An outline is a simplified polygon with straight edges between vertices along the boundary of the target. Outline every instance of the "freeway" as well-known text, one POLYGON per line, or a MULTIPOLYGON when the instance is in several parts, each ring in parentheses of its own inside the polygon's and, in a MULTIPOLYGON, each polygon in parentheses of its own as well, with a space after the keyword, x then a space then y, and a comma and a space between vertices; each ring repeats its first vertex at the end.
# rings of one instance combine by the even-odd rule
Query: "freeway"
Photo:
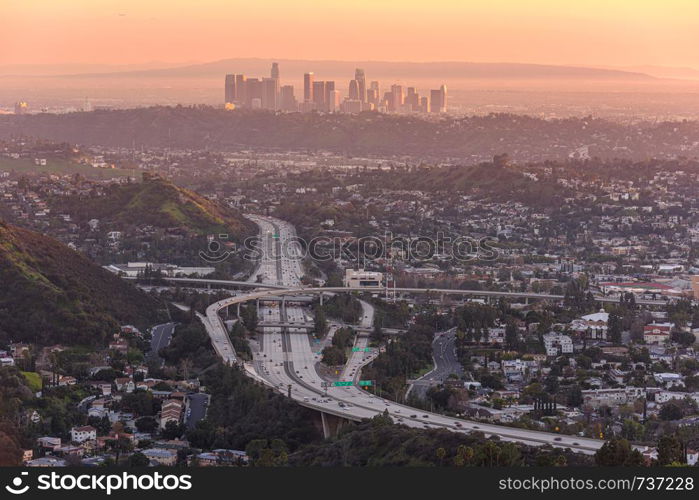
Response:
POLYGON ((152 334, 150 348, 149 356, 157 360, 162 361, 158 354, 161 348, 168 346, 174 332, 176 324, 171 322, 154 326, 151 333, 152 334))
MULTIPOLYGON (((482 290, 441 289, 437 288, 375 288, 368 291, 379 292, 389 292, 401 294, 454 295, 494 298, 522 298, 528 300, 550 300, 559 301, 564 299, 564 295, 556 294, 546 294, 530 292, 510 292, 482 290)), ((247 287, 257 289, 266 289, 273 288, 284 290, 289 288, 277 280, 274 284, 268 281, 258 282, 252 279, 245 281, 211 279, 207 278, 187 278, 163 277, 162 280, 175 283, 216 285, 221 286, 247 287)), ((662 307, 668 304, 668 300, 636 299, 636 304, 649 306, 662 307)), ((620 303, 621 295, 607 296, 597 294, 593 297, 596 301, 606 303, 620 303)), ((325 288, 324 291, 347 291, 346 289, 332 288, 325 288)), ((122 279, 131 280, 140 279, 136 277, 122 276, 122 279)), ((297 250, 298 254, 302 254, 301 250, 297 250)), ((300 284, 300 280, 296 279, 296 283, 300 284)), ((287 269, 286 274, 291 273, 287 269)), ((299 294, 298 290, 295 294, 299 294)))
MULTIPOLYGON (((284 286, 275 284, 265 283, 266 284, 259 283, 253 279, 247 281, 229 280, 224 280, 205 278, 192 278, 170 277, 163 277, 159 280, 176 283, 197 284, 243 287, 254 288, 285 288, 284 286)), ((122 279, 129 280, 137 280, 142 278, 131 276, 122 276, 122 279)))
MULTIPOLYGON (((313 350, 310 337, 299 332, 290 333, 293 327, 265 329, 252 344, 253 361, 243 365, 250 376, 290 397, 304 406, 352 420, 362 420, 388 411, 392 418, 405 425, 418 428, 442 428, 457 432, 481 431, 487 436, 498 436, 502 439, 533 445, 547 444, 589 454, 593 453, 605 443, 600 440, 501 426, 454 418, 435 413, 427 412, 380 398, 354 385, 341 387, 325 387, 324 381, 315 368, 321 357, 313 350)), ((210 305, 205 314, 200 316, 211 338, 216 351, 226 363, 234 363, 238 361, 225 329, 218 314, 220 310, 233 305, 257 299, 261 301, 260 314, 266 321, 286 324, 304 321, 305 313, 301 306, 282 307, 279 303, 264 303, 266 297, 332 292, 348 292, 347 288, 305 288, 300 286, 301 264, 299 251, 286 244, 296 235, 291 224, 269 217, 249 216, 259 226, 265 251, 259 262, 259 273, 265 282, 280 285, 284 288, 258 290, 224 299, 210 305)), ((377 352, 366 353, 354 352, 342 374, 342 379, 356 382, 362 366, 371 361, 377 352)), ((361 326, 370 326, 373 313, 363 302, 364 313, 361 326)), ((366 347, 368 340, 359 338, 356 347, 366 347)), ((433 290, 429 292, 454 292, 467 294, 471 291, 433 290)), ((428 291, 419 289, 401 289, 422 294, 428 291)))
POLYGON ((436 333, 432 344, 434 368, 426 374, 412 383, 408 392, 414 391, 418 397, 424 398, 428 389, 433 386, 444 382, 452 373, 460 377, 464 374, 463 367, 457 358, 455 344, 456 336, 455 338, 456 329, 453 328, 445 331, 436 333))

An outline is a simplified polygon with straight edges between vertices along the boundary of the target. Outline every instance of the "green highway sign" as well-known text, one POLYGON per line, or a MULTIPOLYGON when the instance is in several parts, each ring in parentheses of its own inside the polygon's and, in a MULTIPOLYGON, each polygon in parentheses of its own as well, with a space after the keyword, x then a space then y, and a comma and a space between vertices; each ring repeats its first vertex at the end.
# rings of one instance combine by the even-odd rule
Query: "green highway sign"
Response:
POLYGON ((350 381, 335 381, 331 384, 336 387, 343 386, 352 386, 354 382, 350 381))
POLYGON ((279 233, 275 233, 273 236, 273 238, 277 239, 281 238, 280 237, 279 233))
POLYGON ((363 348, 353 347, 352 350, 352 352, 371 352, 371 348, 363 348))
POLYGON ((373 385, 373 381, 369 380, 360 380, 359 382, 359 386, 371 386, 373 385))

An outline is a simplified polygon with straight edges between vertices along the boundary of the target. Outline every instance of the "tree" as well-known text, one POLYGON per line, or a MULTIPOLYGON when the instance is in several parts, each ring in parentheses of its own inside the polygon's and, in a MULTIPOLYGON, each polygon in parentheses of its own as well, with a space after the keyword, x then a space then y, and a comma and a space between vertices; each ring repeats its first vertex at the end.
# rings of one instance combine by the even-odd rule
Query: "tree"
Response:
POLYGON ((180 424, 173 420, 171 420, 166 423, 165 427, 162 432, 162 436, 166 439, 176 439, 180 437, 184 432, 184 427, 180 424))
POLYGON ((584 402, 584 400, 581 388, 577 385, 572 386, 568 394, 567 405, 573 407, 580 407, 584 402))
POLYGON ((446 451, 444 447, 440 447, 436 449, 436 455, 440 462, 440 464, 443 464, 444 460, 444 459, 446 456, 446 451))
POLYGON ((258 323, 258 316, 256 307, 253 305, 248 305, 241 308, 241 318, 244 324, 248 331, 252 332, 256 331, 258 323))
POLYGON ((632 441, 636 441, 642 439, 644 435, 645 431, 644 425, 632 419, 625 419, 622 425, 622 429, 621 433, 624 438, 632 441))
POLYGON ((609 340, 616 344, 621 344, 622 324, 622 320, 620 316, 614 311, 609 314, 608 321, 608 332, 609 340))
POLYGON ((324 348, 322 352, 322 361, 325 365, 330 366, 337 366, 345 364, 347 360, 344 351, 336 346, 331 345, 324 348))
POLYGON ((385 337, 383 330, 384 318, 384 313, 380 310, 376 310, 374 315, 373 322, 373 327, 370 339, 375 342, 379 343, 383 341, 385 337))
POLYGON ((149 465, 150 461, 143 453, 139 452, 135 452, 129 456, 128 461, 128 467, 144 467, 149 465))
POLYGON ((156 419, 150 416, 144 416, 135 421, 136 428, 139 432, 150 433, 156 430, 158 425, 156 419))
POLYGON ((518 344, 518 332, 517 325, 512 321, 508 321, 505 328, 505 340, 506 346, 510 349, 515 349, 518 344))
POLYGON ((16 438, 6 432, 0 431, 0 466, 4 467, 21 465, 22 451, 16 438))
POLYGON ((316 337, 321 337, 326 334, 328 329, 328 325, 324 310, 322 306, 316 305, 314 312, 314 328, 313 332, 316 337))
POLYGON ((686 463, 686 456, 683 444, 676 434, 662 436, 659 440, 657 449, 658 453, 658 465, 669 465, 675 463, 686 463))
POLYGON ((682 408, 679 404, 674 401, 669 401, 663 405, 659 413, 660 418, 665 421, 678 420, 682 418, 683 414, 682 408))
POLYGON ((605 443, 595 454, 595 463, 600 466, 639 466, 644 464, 644 459, 641 453, 637 450, 632 448, 628 440, 615 438, 605 443))

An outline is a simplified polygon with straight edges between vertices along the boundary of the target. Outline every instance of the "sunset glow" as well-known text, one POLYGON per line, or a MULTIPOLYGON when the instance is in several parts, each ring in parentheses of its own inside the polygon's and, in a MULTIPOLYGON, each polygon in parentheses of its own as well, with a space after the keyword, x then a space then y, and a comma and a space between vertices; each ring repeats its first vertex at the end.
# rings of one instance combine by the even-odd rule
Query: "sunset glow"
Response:
POLYGON ((169 63, 204 61, 233 57, 265 57, 311 59, 431 61, 499 61, 561 64, 618 66, 652 64, 671 66, 699 66, 699 32, 696 28, 699 5, 695 0, 646 0, 563 2, 554 0, 420 1, 357 0, 350 2, 335 2, 264 0, 260 2, 221 0, 184 1, 172 0, 6 0, 1 3, 0 64, 36 64, 76 62, 119 64, 158 61, 169 63))

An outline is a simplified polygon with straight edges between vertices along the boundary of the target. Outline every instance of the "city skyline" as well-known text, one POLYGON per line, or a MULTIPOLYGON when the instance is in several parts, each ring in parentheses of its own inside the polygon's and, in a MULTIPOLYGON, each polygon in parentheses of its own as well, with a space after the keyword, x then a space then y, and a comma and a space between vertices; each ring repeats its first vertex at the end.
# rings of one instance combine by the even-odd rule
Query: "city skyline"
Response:
POLYGON ((446 84, 441 84, 438 89, 429 89, 429 96, 421 96, 414 86, 409 86, 404 90, 403 85, 396 83, 390 85, 390 90, 381 93, 381 83, 377 80, 371 80, 368 87, 364 68, 355 68, 354 77, 347 85, 347 94, 344 99, 334 80, 316 80, 314 72, 308 71, 303 74, 303 87, 301 100, 297 100, 293 85, 281 85, 280 64, 274 61, 271 65, 270 76, 261 78, 231 73, 225 75, 224 84, 224 106, 231 111, 237 107, 289 112, 310 112, 314 111, 329 112, 358 113, 364 111, 375 111, 393 113, 447 113, 448 92, 446 84))

